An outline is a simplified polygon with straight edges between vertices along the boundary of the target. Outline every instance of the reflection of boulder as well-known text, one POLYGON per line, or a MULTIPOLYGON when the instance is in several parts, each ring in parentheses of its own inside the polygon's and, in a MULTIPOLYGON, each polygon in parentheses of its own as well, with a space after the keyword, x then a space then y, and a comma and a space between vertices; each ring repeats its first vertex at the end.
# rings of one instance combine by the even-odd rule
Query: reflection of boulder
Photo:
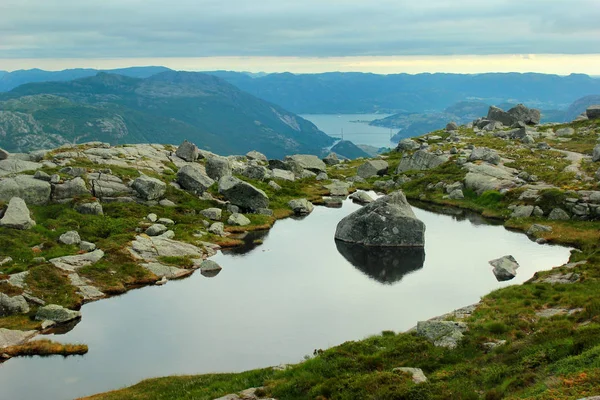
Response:
POLYGON ((335 240, 337 249, 343 257, 363 273, 383 284, 391 284, 401 280, 404 275, 422 268, 424 263, 425 257, 424 247, 372 247, 335 240))

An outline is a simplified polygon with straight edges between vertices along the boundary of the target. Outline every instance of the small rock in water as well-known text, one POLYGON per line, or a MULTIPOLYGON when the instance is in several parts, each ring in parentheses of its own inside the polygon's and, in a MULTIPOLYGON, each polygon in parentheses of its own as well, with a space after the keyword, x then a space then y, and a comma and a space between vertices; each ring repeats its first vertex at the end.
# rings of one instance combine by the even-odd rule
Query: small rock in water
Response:
POLYGON ((202 275, 208 277, 213 277, 217 275, 221 271, 222 267, 220 266, 215 262, 211 260, 204 260, 200 265, 200 270, 202 275))
POLYGON ((519 267, 519 265, 512 255, 508 255, 488 262, 494 267, 493 271, 495 276, 498 281, 504 281, 512 279, 516 276, 516 271, 519 267))

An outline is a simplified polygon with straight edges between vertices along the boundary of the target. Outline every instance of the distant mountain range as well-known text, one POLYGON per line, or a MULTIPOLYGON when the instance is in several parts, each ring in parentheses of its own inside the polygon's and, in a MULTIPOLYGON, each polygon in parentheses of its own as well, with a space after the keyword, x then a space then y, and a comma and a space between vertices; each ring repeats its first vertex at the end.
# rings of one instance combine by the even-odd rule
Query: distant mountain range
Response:
MULTIPOLYGON (((51 148, 66 143, 79 143, 98 140, 112 143, 178 143, 186 139, 196 143, 202 148, 221 154, 243 154, 250 150, 258 150, 273 158, 281 158, 286 155, 300 153, 320 154, 323 148, 331 145, 335 141, 310 122, 276 105, 257 98, 214 76, 200 73, 167 71, 143 79, 115 74, 101 73, 91 77, 62 82, 29 83, 0 94, 0 146, 10 151, 22 151, 40 148, 51 148)), ((151 69, 127 69, 130 74, 149 74, 151 69)))

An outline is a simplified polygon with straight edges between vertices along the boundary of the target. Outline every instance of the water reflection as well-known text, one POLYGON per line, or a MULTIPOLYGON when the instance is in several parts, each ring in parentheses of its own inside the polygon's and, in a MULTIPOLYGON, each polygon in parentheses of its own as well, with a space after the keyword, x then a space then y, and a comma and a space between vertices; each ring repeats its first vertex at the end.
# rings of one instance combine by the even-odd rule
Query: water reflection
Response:
POLYGON ((235 236, 231 236, 231 238, 239 239, 243 241, 242 245, 230 248, 226 248, 222 249, 223 254, 234 256, 242 256, 249 253, 260 245, 267 238, 269 234, 269 230, 262 230, 258 231, 252 231, 242 234, 235 236))
POLYGON ((424 248, 416 247, 371 247, 335 240, 337 250, 343 257, 359 270, 371 278, 383 284, 393 284, 401 280, 406 275, 423 267, 425 259, 425 255, 424 248))

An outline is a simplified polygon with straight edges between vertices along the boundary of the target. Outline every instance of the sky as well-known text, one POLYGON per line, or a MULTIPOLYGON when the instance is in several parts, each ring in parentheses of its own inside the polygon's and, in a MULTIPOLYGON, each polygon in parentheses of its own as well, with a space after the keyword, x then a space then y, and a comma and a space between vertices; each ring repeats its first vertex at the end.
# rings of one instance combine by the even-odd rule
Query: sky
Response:
POLYGON ((546 72, 564 74, 579 72, 600 76, 600 1, 594 0, 262 0, 1 0, 0 5, 0 70, 40 68, 53 70, 78 67, 113 68, 137 65, 164 65, 173 69, 204 70, 220 69, 275 72, 359 71, 383 73, 406 72, 546 72))

